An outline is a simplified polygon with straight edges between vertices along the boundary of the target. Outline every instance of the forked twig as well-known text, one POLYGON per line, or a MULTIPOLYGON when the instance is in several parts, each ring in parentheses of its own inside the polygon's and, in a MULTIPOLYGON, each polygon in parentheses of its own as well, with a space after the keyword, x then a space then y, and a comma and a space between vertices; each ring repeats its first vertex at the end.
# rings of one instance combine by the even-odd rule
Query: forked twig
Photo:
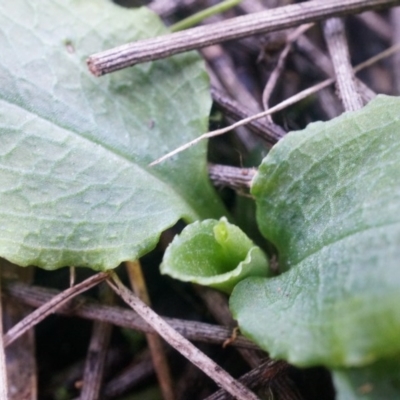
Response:
POLYGON ((107 281, 116 293, 150 325, 173 347, 216 382, 217 384, 239 400, 259 400, 257 396, 242 384, 236 380, 220 367, 212 360, 176 331, 169 325, 151 309, 147 306, 136 296, 122 284, 115 272, 111 272, 110 277, 107 281))
POLYGON ((104 272, 97 274, 74 286, 65 290, 43 305, 34 311, 8 331, 3 337, 5 348, 34 326, 61 307, 67 302, 79 294, 90 289, 106 279, 109 275, 104 272))

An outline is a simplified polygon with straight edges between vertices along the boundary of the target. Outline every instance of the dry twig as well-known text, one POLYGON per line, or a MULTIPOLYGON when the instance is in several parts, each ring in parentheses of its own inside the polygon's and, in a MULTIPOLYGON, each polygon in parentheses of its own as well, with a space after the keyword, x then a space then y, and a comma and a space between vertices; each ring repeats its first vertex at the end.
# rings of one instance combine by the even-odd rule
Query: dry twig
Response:
MULTIPOLYGON (((237 324, 233 319, 228 305, 228 301, 225 295, 211 288, 196 286, 196 292, 202 299, 206 305, 209 311, 213 316, 217 322, 232 329, 231 337, 223 343, 223 347, 229 346, 237 340, 238 332, 237 324)), ((238 351, 250 367, 254 368, 260 365, 266 355, 260 351, 253 349, 249 349, 237 348, 238 351)))
MULTIPOLYGON (((150 167, 160 163, 173 156, 189 148, 203 140, 218 136, 228 132, 240 126, 246 125, 248 123, 282 110, 302 100, 335 82, 335 78, 331 78, 323 81, 313 86, 302 91, 267 110, 244 119, 226 127, 212 131, 206 133, 166 154, 149 164, 150 167)), ((400 44, 393 46, 386 50, 360 64, 354 68, 354 72, 357 72, 373 64, 378 61, 395 53, 400 50, 400 44)))
MULTIPOLYGON (((80 400, 97 400, 100 396, 102 383, 107 352, 113 326, 111 324, 101 321, 95 321, 93 325, 92 334, 86 358, 83 379, 83 385, 80 396, 80 400)), ((114 293, 106 286, 100 285, 100 297, 105 304, 112 304, 114 297, 114 293)))
POLYGON ((342 2, 335 0, 312 0, 305 3, 295 4, 268 10, 261 12, 237 17, 210 25, 198 27, 150 39, 143 40, 127 44, 90 56, 87 61, 89 69, 94 75, 99 76, 143 62, 164 58, 179 53, 208 46, 225 41, 263 33, 275 31, 325 19, 334 16, 341 16, 352 13, 360 13, 367 10, 392 6, 398 4, 398 0, 349 0, 342 2))
MULTIPOLYGON (((392 40, 394 45, 400 45, 400 6, 392 9, 390 14, 392 26, 393 34, 393 38, 392 40)), ((398 53, 393 56, 392 61, 393 69, 392 67, 392 72, 394 84, 394 94, 399 95, 400 93, 400 53, 398 53)))
POLYGON ((208 164, 209 176, 214 185, 218 187, 228 187, 238 191, 242 191, 244 192, 248 191, 251 186, 252 179, 254 178, 256 172, 256 168, 240 168, 229 166, 213 164, 208 164))
POLYGON ((346 111, 354 111, 362 108, 363 104, 361 97, 358 93, 355 79, 355 75, 350 62, 350 56, 347 45, 344 29, 344 25, 341 19, 337 18, 331 18, 324 22, 324 31, 325 37, 334 67, 336 78, 336 82, 344 107, 346 111))
POLYGON ((257 396, 243 385, 237 381, 208 357, 177 332, 137 297, 125 287, 114 272, 111 272, 108 282, 115 292, 149 324, 173 347, 210 377, 217 384, 239 400, 258 400, 257 396))
MULTIPOLYGON (((163 344, 160 337, 156 334, 152 333, 146 333, 146 338, 150 351, 154 367, 164 400, 173 400, 175 399, 172 380, 163 344)), ((131 286, 138 298, 146 304, 150 306, 150 301, 140 262, 137 260, 133 262, 125 262, 131 286)))
POLYGON ((264 109, 268 109, 270 97, 283 71, 285 64, 286 59, 292 49, 293 43, 309 29, 315 24, 306 24, 299 27, 289 34, 287 38, 286 44, 279 57, 278 62, 276 66, 270 75, 266 85, 263 92, 262 99, 264 109))
POLYGON ((312 94, 334 83, 335 79, 328 79, 316 85, 302 91, 267 110, 254 115, 237 122, 229 126, 223 128, 208 132, 181 146, 150 163, 149 166, 154 166, 179 153, 195 145, 203 140, 222 135, 238 127, 246 125, 248 123, 267 116, 284 109, 298 102, 312 94))
MULTIPOLYGON (((142 319, 138 314, 131 310, 116 306, 107 306, 88 299, 82 296, 78 296, 65 306, 54 311, 64 315, 81 317, 86 319, 103 321, 118 326, 126 328, 133 329, 143 332, 155 332, 155 330, 142 319)), ((220 345, 231 336, 231 330, 227 328, 202 322, 182 320, 173 318, 164 318, 164 320, 176 330, 187 338, 193 341, 197 341, 220 345)), ((57 290, 25 285, 21 283, 12 283, 6 285, 4 289, 7 295, 17 300, 22 303, 35 307, 42 307, 61 292, 55 291, 57 290)), ((259 349, 255 344, 244 337, 240 335, 236 339, 232 346, 253 349, 259 349)))
MULTIPOLYGON (((287 370, 288 366, 287 362, 281 361, 267 360, 246 374, 239 378, 239 381, 253 389, 254 389, 263 385, 267 385, 287 370)), ((231 398, 224 390, 220 390, 211 395, 204 400, 227 400, 231 398)))
POLYGON ((27 331, 32 328, 48 316, 53 313, 67 302, 79 294, 90 289, 106 279, 109 275, 106 273, 99 273, 60 293, 37 309, 30 314, 12 328, 3 336, 4 346, 8 346, 27 331))
MULTIPOLYGON (((225 95, 222 91, 214 87, 211 87, 211 95, 216 106, 226 115, 230 117, 235 121, 241 120, 250 116, 253 114, 247 107, 225 95)), ((259 120, 249 122, 248 127, 269 146, 273 145, 283 137, 286 133, 280 126, 268 121, 259 120)))

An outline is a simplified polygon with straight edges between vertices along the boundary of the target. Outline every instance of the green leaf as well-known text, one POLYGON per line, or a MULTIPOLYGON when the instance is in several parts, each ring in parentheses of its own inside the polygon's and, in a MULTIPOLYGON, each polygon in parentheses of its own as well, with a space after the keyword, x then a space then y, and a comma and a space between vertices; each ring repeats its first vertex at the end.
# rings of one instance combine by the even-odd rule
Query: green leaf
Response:
POLYGON ((345 369, 333 371, 333 379, 336 390, 336 400, 398 400, 400 391, 400 363, 398 359, 392 360, 385 360, 364 368, 357 368, 345 369))
POLYGON ((235 285, 240 281, 249 276, 267 276, 269 272, 268 262, 262 250, 258 247, 237 227, 229 223, 224 217, 219 220, 207 220, 200 222, 195 222, 184 229, 181 234, 176 236, 166 251, 161 268, 161 272, 180 280, 192 282, 211 287, 230 293, 235 285))
POLYGON ((95 78, 87 71, 86 58, 91 54, 127 42, 150 36, 160 35, 166 31, 158 17, 145 8, 134 10, 125 9, 104 0, 17 0, 0 9, 0 141, 0 255, 22 266, 33 264, 50 270, 68 265, 86 266, 99 270, 113 268, 124 260, 137 258, 153 248, 161 232, 181 218, 189 221, 209 217, 219 217, 224 210, 208 181, 206 161, 206 142, 154 168, 147 167, 153 160, 206 131, 211 102, 204 65, 194 52, 158 62, 144 64, 101 78, 95 78))
POLYGON ((380 96, 361 111, 345 114, 329 122, 312 124, 304 131, 291 133, 274 148, 264 160, 255 179, 252 192, 256 198, 259 225, 264 236, 274 243, 279 251, 281 268, 288 271, 273 279, 250 278, 236 286, 231 299, 231 308, 242 330, 273 357, 282 358, 301 366, 321 364, 332 367, 367 365, 378 359, 400 353, 400 264, 400 99, 380 96))

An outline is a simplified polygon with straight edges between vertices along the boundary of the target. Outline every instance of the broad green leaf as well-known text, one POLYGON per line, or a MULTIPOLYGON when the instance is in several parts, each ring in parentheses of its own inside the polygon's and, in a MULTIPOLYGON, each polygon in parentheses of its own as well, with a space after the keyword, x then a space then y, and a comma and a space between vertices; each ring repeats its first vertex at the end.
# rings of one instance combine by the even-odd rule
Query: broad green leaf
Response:
POLYGON ((269 272, 268 261, 262 250, 258 247, 237 227, 229 223, 226 218, 218 220, 207 220, 190 224, 177 236, 166 250, 161 268, 161 272, 180 280, 192 282, 211 287, 230 293, 235 285, 240 281, 249 276, 267 276, 269 272))
POLYGON ((211 100, 208 91, 208 81, 203 64, 194 52, 158 62, 144 64, 101 78, 95 78, 87 71, 86 58, 91 54, 136 39, 163 34, 166 30, 156 15, 146 9, 128 10, 104 0, 17 0, 8 3, 0 11, 0 255, 22 266, 32 264, 51 269, 69 265, 86 266, 99 270, 113 268, 124 260, 137 258, 154 247, 161 232, 181 218, 191 221, 201 218, 220 216, 224 211, 207 180, 206 143, 202 144, 154 168, 146 166, 153 160, 206 131, 211 100))
POLYGON ((231 299, 231 307, 243 332, 268 351, 272 357, 283 358, 297 365, 324 365, 334 367, 366 365, 378 359, 400 353, 400 128, 400 99, 380 96, 361 111, 345 114, 329 122, 312 124, 302 132, 293 132, 272 149, 261 165, 252 189, 258 208, 257 215, 261 231, 279 250, 281 268, 288 271, 273 279, 250 278, 236 286, 231 299))
POLYGON ((400 391, 400 363, 398 359, 393 360, 385 360, 367 367, 346 369, 333 371, 333 379, 336 390, 336 400, 398 400, 400 391))

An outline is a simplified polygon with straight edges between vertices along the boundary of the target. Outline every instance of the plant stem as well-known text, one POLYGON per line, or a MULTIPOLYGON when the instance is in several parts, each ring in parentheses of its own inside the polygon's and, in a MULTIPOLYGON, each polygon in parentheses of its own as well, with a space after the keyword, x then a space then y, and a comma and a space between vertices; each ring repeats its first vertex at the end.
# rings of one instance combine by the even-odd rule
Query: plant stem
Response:
POLYGON ((171 31, 174 32, 190 28, 198 24, 205 19, 212 16, 223 12, 228 10, 233 7, 239 4, 243 0, 225 0, 220 3, 213 6, 209 7, 190 16, 178 22, 171 26, 171 31))

